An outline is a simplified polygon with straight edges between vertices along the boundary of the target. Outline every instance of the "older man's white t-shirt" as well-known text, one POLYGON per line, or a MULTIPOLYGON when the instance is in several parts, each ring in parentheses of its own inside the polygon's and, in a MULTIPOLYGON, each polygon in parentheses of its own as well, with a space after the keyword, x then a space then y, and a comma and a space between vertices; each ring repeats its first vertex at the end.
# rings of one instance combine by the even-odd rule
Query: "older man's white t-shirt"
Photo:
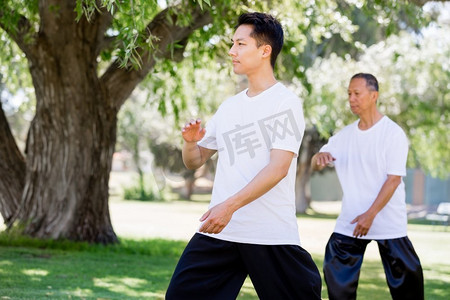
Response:
MULTIPOLYGON (((335 159, 334 165, 343 191, 342 208, 335 227, 334 231, 347 236, 352 236, 356 224, 350 224, 353 219, 366 211, 372 205, 386 180, 388 175, 406 176, 406 164, 408 149, 408 141, 403 129, 385 115, 373 126, 366 130, 360 130, 358 126, 359 120, 347 126, 331 138, 326 145, 321 148, 320 152, 330 152, 335 159)), ((367 235, 360 238, 367 239, 389 239, 407 236, 407 215, 405 199, 405 189, 403 179, 389 201, 383 209, 377 214, 367 235)))

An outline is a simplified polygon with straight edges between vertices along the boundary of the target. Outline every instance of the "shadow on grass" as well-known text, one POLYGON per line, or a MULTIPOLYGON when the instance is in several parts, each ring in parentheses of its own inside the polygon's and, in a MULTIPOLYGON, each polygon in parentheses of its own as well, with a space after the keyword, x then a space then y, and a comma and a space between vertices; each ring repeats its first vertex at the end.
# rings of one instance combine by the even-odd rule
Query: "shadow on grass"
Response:
MULTIPOLYGON (((142 240, 121 239, 121 244, 108 246, 96 245, 66 241, 48 241, 31 239, 0 233, 0 298, 13 299, 60 299, 65 298, 100 299, 164 299, 164 295, 176 264, 186 244, 184 241, 173 241, 160 239, 142 240)), ((373 260, 364 260, 358 290, 358 298, 375 300, 390 299, 389 291, 387 286, 381 261, 373 260)), ((450 265, 444 263, 424 266, 425 289, 425 299, 450 299, 450 265)), ((247 279, 237 299, 258 299, 250 280, 247 279)), ((322 274, 323 256, 313 254, 313 258, 322 274)), ((322 298, 327 299, 328 295, 323 281, 322 298)))
MULTIPOLYGON (((9 235, 3 232, 0 236, 0 298, 11 299, 65 299, 74 297, 84 299, 164 299, 166 289, 179 258, 186 245, 186 241, 175 241, 159 239, 141 240, 122 239, 120 244, 105 246, 63 241, 40 240, 14 235, 9 235)), ((239 299, 258 299, 251 283, 248 279, 240 292, 239 299)))
POLYGON ((58 299, 74 297, 80 297, 84 299, 138 299, 163 299, 171 276, 180 255, 185 246, 186 242, 157 239, 141 241, 122 239, 120 244, 107 246, 78 243, 67 241, 49 241, 10 236, 2 232, 0 239, 0 297, 9 297, 6 299, 58 299))

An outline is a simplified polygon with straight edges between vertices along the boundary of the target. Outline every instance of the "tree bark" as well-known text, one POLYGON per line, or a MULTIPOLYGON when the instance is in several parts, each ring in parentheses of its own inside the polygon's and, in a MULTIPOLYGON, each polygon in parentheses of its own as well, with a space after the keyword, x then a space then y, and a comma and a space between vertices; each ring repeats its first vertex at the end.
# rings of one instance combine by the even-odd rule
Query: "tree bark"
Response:
POLYGON ((296 200, 296 213, 306 213, 306 210, 310 207, 311 199, 311 190, 310 186, 311 170, 310 166, 312 157, 315 153, 319 151, 325 141, 319 134, 315 128, 310 129, 306 130, 301 144, 300 151, 297 162, 297 171, 295 188, 296 200))
POLYGON ((12 134, 7 120, 0 102, 0 212, 5 223, 11 222, 13 216, 19 207, 24 184, 25 172, 25 160, 22 154, 18 148, 12 134))
POLYGON ((39 238, 62 238, 99 243, 110 243, 118 241, 111 224, 108 205, 108 184, 116 136, 117 109, 110 104, 108 92, 99 82, 97 75, 95 40, 100 23, 95 20, 89 23, 85 20, 75 22, 74 6, 61 4, 58 15, 44 7, 41 8, 41 16, 44 24, 36 41, 35 46, 29 56, 31 74, 35 88, 36 100, 36 114, 31 124, 27 141, 27 154, 25 184, 21 204, 13 219, 25 228, 24 233, 39 238))
POLYGON ((9 33, 27 56, 36 96, 36 114, 31 123, 26 148, 26 161, 16 153, 14 140, 6 129, 7 121, 0 118, 0 141, 7 141, 0 145, 0 199, 1 211, 10 228, 17 223, 24 233, 37 238, 66 239, 96 243, 114 243, 118 241, 111 224, 108 203, 108 185, 116 137, 117 115, 120 108, 136 86, 151 70, 156 62, 155 57, 169 57, 169 44, 185 40, 195 30, 211 21, 209 13, 194 6, 192 23, 181 27, 177 25, 176 15, 170 15, 168 10, 161 12, 149 25, 151 34, 156 35, 159 44, 152 50, 139 49, 143 59, 142 69, 138 70, 131 68, 119 68, 117 62, 112 63, 103 76, 98 78, 97 58, 105 42, 105 33, 113 17, 105 10, 95 12, 88 22, 85 18, 75 21, 75 1, 39 0, 39 11, 41 26, 36 34, 25 17, 21 15, 17 31, 9 33), (6 180, 11 168, 14 172, 10 182, 6 180), (21 37, 28 33, 27 42, 21 37))
POLYGON ((428 2, 447 2, 450 0, 410 0, 410 2, 414 3, 414 4, 422 7, 424 5, 428 2))

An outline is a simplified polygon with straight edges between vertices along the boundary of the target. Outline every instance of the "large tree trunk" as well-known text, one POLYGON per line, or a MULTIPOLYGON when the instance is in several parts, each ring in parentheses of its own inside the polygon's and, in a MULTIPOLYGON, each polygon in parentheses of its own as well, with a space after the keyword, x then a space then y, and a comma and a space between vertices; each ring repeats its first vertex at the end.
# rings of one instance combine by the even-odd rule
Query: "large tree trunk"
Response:
POLYGON ((2 107, 0 102, 0 183, 0 212, 5 223, 9 223, 19 206, 24 185, 25 171, 25 161, 23 155, 19 150, 12 134, 2 107))
MULTIPOLYGON (((106 90, 100 83, 98 78, 95 51, 87 41, 91 40, 83 30, 83 22, 77 23, 72 9, 71 19, 73 26, 60 27, 58 31, 49 31, 53 40, 48 40, 46 36, 39 36, 38 46, 32 54, 30 70, 35 88, 37 106, 36 113, 31 125, 27 142, 27 156, 25 186, 20 210, 16 213, 15 220, 25 226, 25 233, 38 238, 65 238, 100 243, 109 243, 117 241, 110 219, 108 204, 108 183, 116 137, 117 109, 111 105, 106 90)), ((62 9, 62 15, 68 12, 62 9)))
MULTIPOLYGON (((42 23, 38 34, 34 34, 33 27, 24 16, 20 16, 16 30, 10 31, 10 35, 27 56, 36 96, 36 113, 29 130, 26 152, 26 164, 19 154, 15 153, 13 139, 6 130, 0 134, 0 142, 7 141, 0 149, 0 202, 2 215, 11 227, 17 224, 29 235, 37 238, 66 239, 99 243, 113 243, 117 241, 110 219, 108 204, 108 184, 116 138, 117 112, 137 85, 150 71, 158 58, 171 58, 170 44, 186 40, 193 31, 211 22, 211 16, 197 6, 193 6, 191 24, 177 25, 177 16, 170 13, 170 8, 160 12, 143 32, 157 36, 154 49, 138 49, 142 59, 142 68, 138 69, 131 67, 120 68, 117 61, 112 63, 102 77, 98 76, 97 59, 101 50, 108 45, 105 33, 113 17, 105 10, 94 12, 89 21, 84 17, 76 21, 75 6, 77 1, 39 0, 39 15, 42 23), (16 172, 7 172, 17 163, 16 172), (12 184, 8 187, 6 178, 11 178, 12 184), (3 155, 8 156, 3 162, 3 155)), ((0 115, 0 130, 7 123, 0 115)), ((174 54, 185 49, 177 48, 174 54)))
POLYGON ((107 96, 96 78, 96 70, 84 65, 81 61, 68 61, 66 66, 61 66, 61 62, 45 64, 46 60, 40 60, 41 65, 33 67, 31 72, 36 90, 37 104, 36 115, 31 125, 27 145, 27 174, 21 209, 17 215, 18 220, 26 226, 25 233, 41 238, 69 238, 73 240, 107 243, 117 241, 111 225, 108 206, 108 183, 116 135, 116 110, 108 106, 107 96), (60 71, 65 72, 66 76, 60 76, 60 71))

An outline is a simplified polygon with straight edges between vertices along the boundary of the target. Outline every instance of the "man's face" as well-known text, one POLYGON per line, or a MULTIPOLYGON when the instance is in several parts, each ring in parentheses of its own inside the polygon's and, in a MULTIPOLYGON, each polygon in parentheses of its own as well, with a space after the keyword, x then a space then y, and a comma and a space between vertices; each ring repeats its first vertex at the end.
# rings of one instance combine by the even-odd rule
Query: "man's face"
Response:
POLYGON ((353 78, 350 82, 348 89, 348 95, 350 107, 352 112, 357 115, 360 115, 366 111, 368 111, 376 106, 376 102, 378 95, 378 91, 373 91, 368 88, 366 84, 366 80, 363 78, 353 78))
POLYGON ((263 45, 258 48, 256 40, 250 36, 253 30, 253 25, 243 25, 239 26, 236 30, 232 40, 232 46, 229 51, 229 54, 232 58, 233 66, 233 70, 236 74, 243 75, 250 75, 256 72, 262 67, 263 63, 263 58, 267 57, 267 53, 265 53, 265 46, 263 45))

